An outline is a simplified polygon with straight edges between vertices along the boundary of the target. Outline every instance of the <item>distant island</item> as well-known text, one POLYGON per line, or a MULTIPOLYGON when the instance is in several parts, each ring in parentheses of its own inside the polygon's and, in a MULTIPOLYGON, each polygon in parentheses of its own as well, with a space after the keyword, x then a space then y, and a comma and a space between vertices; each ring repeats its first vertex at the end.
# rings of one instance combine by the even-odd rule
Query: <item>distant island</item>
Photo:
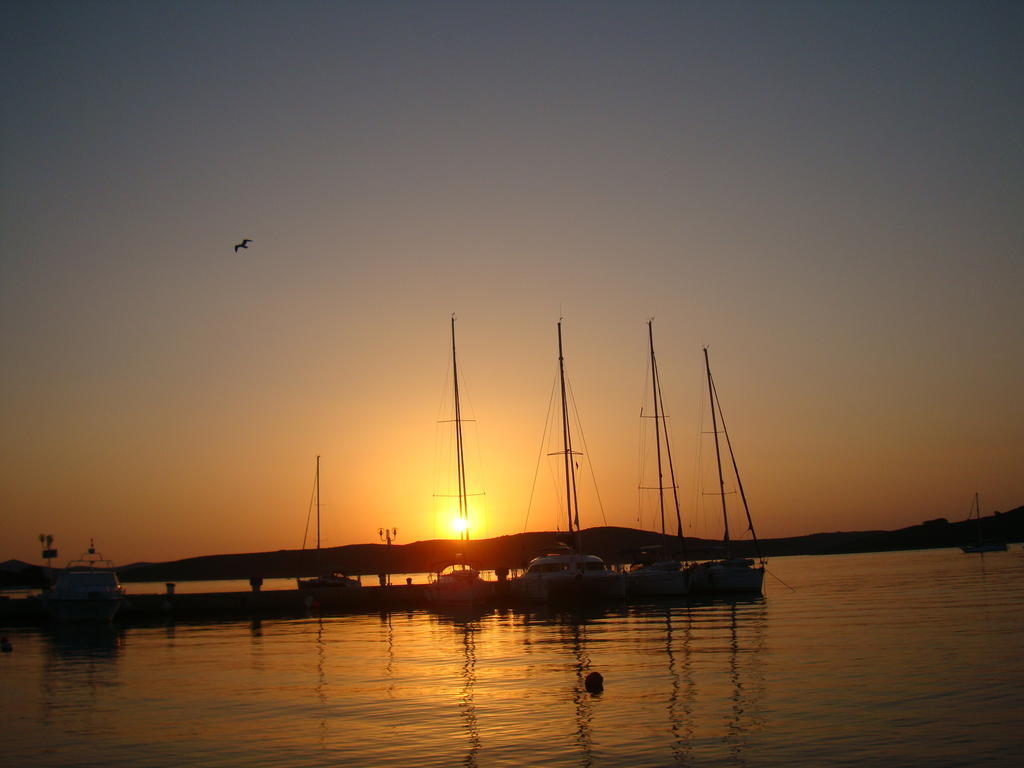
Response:
MULTIPOLYGON (((481 569, 522 568, 534 556, 567 540, 565 532, 525 532, 469 542, 468 547, 458 540, 432 540, 403 544, 358 544, 321 549, 322 570, 349 574, 412 573, 430 572, 460 555, 481 569)), ((951 522, 941 517, 913 526, 891 531, 830 532, 793 537, 760 540, 760 552, 766 556, 821 555, 950 547, 957 547, 978 540, 978 520, 951 522)), ((282 550, 271 552, 201 556, 161 563, 140 563, 119 568, 120 580, 127 582, 169 582, 199 580, 266 578, 286 578, 315 575, 315 552, 311 550, 282 550)), ((624 527, 596 527, 581 532, 586 550, 616 564, 635 562, 639 552, 661 543, 661 534, 624 527)), ((1024 541, 1024 506, 980 519, 983 536, 1013 542, 1024 541)), ((0 586, 36 585, 45 581, 45 568, 9 560, 0 571, 0 586)), ((722 541, 686 537, 685 543, 687 559, 709 559, 722 556, 722 541)), ((755 553, 751 540, 733 541, 733 554, 752 557, 755 553)))
MULTIPOLYGON (((482 569, 521 568, 535 555, 566 539, 565 532, 528 532, 469 542, 468 548, 456 540, 432 540, 403 544, 356 544, 320 550, 324 569, 350 574, 407 573, 430 572, 459 554, 482 569)), ((961 546, 978 539, 976 520, 953 522, 939 518, 900 530, 820 533, 796 537, 760 540, 760 550, 767 556, 836 554, 961 546)), ((276 578, 315 575, 315 553, 309 550, 283 550, 272 552, 198 557, 160 564, 140 564, 119 570, 124 581, 174 581, 257 577, 276 578)), ((597 527, 582 531, 585 548, 611 563, 632 563, 638 552, 661 542, 660 534, 631 528, 597 527)), ((997 513, 981 520, 984 536, 1011 541, 1024 541, 1024 506, 1005 513, 997 513)), ((707 559, 721 556, 722 542, 688 537, 684 540, 688 558, 707 559)), ((752 541, 733 541, 734 554, 746 556, 755 554, 752 541)))

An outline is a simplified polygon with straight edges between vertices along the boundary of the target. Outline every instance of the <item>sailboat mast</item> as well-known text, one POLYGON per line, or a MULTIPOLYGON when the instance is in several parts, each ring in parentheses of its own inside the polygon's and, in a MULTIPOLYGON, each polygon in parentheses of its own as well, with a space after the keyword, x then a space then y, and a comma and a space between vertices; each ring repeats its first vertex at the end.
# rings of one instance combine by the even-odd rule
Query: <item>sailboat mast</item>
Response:
POLYGON ((652 319, 648 323, 652 385, 652 395, 654 402, 654 413, 658 479, 659 506, 662 537, 666 539, 665 520, 663 473, 661 454, 661 427, 659 411, 659 388, 656 362, 653 341, 652 319))
POLYGON ((718 405, 718 411, 722 424, 722 430, 725 435, 732 465, 738 488, 748 524, 748 531, 750 532, 756 554, 758 558, 762 557, 759 544, 749 508, 734 452, 731 443, 731 439, 720 404, 716 388, 712 385, 714 402, 718 405))
POLYGON ((670 476, 670 482, 673 494, 673 499, 677 525, 677 535, 681 553, 685 559, 686 549, 683 533, 678 493, 678 485, 676 481, 667 426, 663 397, 660 385, 660 376, 655 365, 655 375, 657 386, 658 403, 661 413, 662 426, 664 433, 664 441, 670 476))
POLYGON ((461 523, 460 538, 467 542, 469 538, 469 526, 467 496, 461 413, 455 338, 455 317, 453 313, 451 320, 454 407, 457 459, 457 476, 459 507, 459 516, 461 523))
POLYGON ((726 505, 723 474, 722 470, 720 449, 717 425, 715 392, 709 363, 708 348, 704 347, 703 351, 705 359, 708 385, 708 395, 711 407, 712 424, 720 489, 720 493, 723 517, 724 529, 723 543, 725 547, 726 559, 731 559, 731 546, 726 505))
POLYGON ((317 523, 317 554, 316 561, 317 571, 316 576, 322 576, 321 561, 321 555, 320 551, 321 545, 320 512, 320 455, 316 455, 316 473, 315 477, 316 497, 317 523))
POLYGON ((978 493, 976 491, 974 501, 974 509, 979 546, 982 543, 983 539, 980 517, 980 502, 978 493))
POLYGON ((577 554, 581 551, 578 510, 575 475, 572 457, 572 448, 564 368, 564 360, 560 319, 557 326, 558 336, 561 401, 563 433, 563 447, 568 528, 569 532, 574 533, 577 554))

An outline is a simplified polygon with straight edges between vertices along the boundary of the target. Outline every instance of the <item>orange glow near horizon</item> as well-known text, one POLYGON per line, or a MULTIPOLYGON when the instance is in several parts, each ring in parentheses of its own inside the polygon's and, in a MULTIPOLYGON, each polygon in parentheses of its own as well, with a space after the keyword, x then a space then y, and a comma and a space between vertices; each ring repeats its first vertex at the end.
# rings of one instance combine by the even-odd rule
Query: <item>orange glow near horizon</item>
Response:
MULTIPOLYGON (((435 350, 434 377, 425 376, 403 392, 371 380, 349 383, 350 398, 311 403, 298 391, 287 408, 271 409, 259 386, 245 400, 172 424, 148 413, 145 433, 128 422, 103 421, 102 413, 65 413, 75 430, 58 451, 48 450, 39 431, 27 431, 21 454, 0 467, 6 487, 24 490, 7 498, 23 513, 8 530, 6 556, 38 563, 37 533, 53 533, 62 558, 79 554, 95 536, 98 548, 118 563, 170 560, 201 555, 300 548, 309 505, 315 454, 321 452, 321 527, 324 547, 377 541, 378 527, 398 527, 398 545, 435 538, 460 538, 456 499, 430 499, 445 486, 446 469, 436 467, 434 415, 443 349, 435 350), (376 407, 359 410, 359 402, 375 402, 376 407), (162 436, 150 446, 143 435, 162 436), (327 418, 317 421, 318 405, 327 418)), ((936 517, 965 518, 975 487, 957 479, 973 469, 987 472, 994 490, 981 489, 984 514, 999 508, 998 494, 1013 499, 1007 456, 1012 456, 1011 430, 1005 430, 1001 449, 998 425, 987 453, 937 459, 917 473, 928 478, 928 493, 913 487, 891 464, 913 443, 916 456, 932 455, 915 434, 894 434, 881 443, 852 424, 836 436, 834 418, 804 421, 796 432, 785 422, 798 414, 784 410, 771 390, 743 387, 746 370, 765 376, 763 362, 754 370, 719 352, 715 370, 759 537, 767 538, 833 530, 893 529, 936 517), (849 472, 872 479, 870 487, 852 494, 849 472)), ((530 530, 565 529, 560 458, 543 456, 551 446, 540 446, 550 386, 553 324, 537 338, 543 376, 525 384, 492 352, 471 348, 477 334, 467 321, 464 346, 469 376, 488 365, 499 368, 494 379, 472 380, 480 437, 469 477, 470 497, 470 533, 473 541, 530 530)), ((595 346, 570 335, 566 350, 587 441, 587 453, 580 457, 580 520, 584 529, 605 524, 658 530, 648 491, 638 524, 637 407, 644 382, 643 324, 638 321, 633 346, 616 347, 636 370, 614 382, 590 375, 595 346), (598 497, 588 467, 595 469, 598 497)), ((697 495, 694 472, 701 363, 699 346, 691 354, 689 376, 669 343, 659 353, 686 535, 720 537, 720 512, 697 495)), ((170 399, 163 405, 168 418, 189 409, 186 401, 170 399)), ((973 443, 958 438, 954 444, 968 450, 973 443)), ((961 437, 974 428, 964 421, 961 437)))

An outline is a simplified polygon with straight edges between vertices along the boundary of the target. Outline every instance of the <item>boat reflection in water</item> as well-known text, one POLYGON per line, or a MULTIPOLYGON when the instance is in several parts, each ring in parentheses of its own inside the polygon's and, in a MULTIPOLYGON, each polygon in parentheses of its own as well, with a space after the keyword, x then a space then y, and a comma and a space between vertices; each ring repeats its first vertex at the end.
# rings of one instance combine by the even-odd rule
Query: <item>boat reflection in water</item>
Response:
POLYGON ((481 740, 477 720, 474 699, 474 688, 476 681, 476 637, 480 629, 478 624, 468 621, 457 629, 462 638, 463 663, 461 668, 462 680, 462 688, 459 694, 459 710, 467 737, 468 745, 464 765, 475 768, 481 745, 481 740))
MULTIPOLYGON (((764 646, 764 615, 744 616, 749 622, 740 620, 740 609, 748 607, 733 601, 728 607, 728 656, 729 679, 732 689, 730 697, 731 709, 726 718, 726 746, 737 764, 742 764, 744 751, 749 745, 752 736, 764 726, 765 718, 759 704, 764 694, 764 674, 757 657, 764 646)), ((763 609, 763 603, 754 603, 758 607, 763 609)))
POLYGON ((53 624, 46 628, 45 636, 49 641, 51 659, 73 662, 78 660, 101 662, 117 660, 125 644, 125 631, 112 623, 74 623, 70 624, 53 624))
POLYGON ((569 643, 575 663, 574 667, 576 679, 572 694, 575 712, 576 739, 580 752, 582 766, 590 766, 593 761, 593 697, 600 696, 601 692, 592 692, 587 689, 586 680, 593 666, 586 642, 586 623, 574 622, 570 626, 565 638, 569 643))
POLYGON ((729 756, 728 764, 745 765, 745 754, 754 736, 763 726, 764 677, 760 658, 766 632, 764 598, 752 597, 733 600, 688 604, 672 602, 631 605, 627 616, 637 635, 637 645, 629 651, 635 657, 618 660, 622 665, 641 667, 645 656, 659 652, 665 660, 661 669, 648 666, 638 691, 624 705, 657 730, 656 723, 667 721, 672 765, 691 765, 726 749, 729 756))
POLYGON ((665 651, 668 677, 671 686, 666 706, 671 737, 671 751, 676 764, 687 764, 692 758, 690 752, 694 734, 693 703, 696 693, 696 689, 693 677, 691 640, 692 620, 688 607, 683 616, 673 616, 673 610, 669 607, 664 610, 665 651), (678 634, 680 648, 675 648, 678 634))
POLYGON ((727 765, 744 765, 749 748, 763 727, 764 674, 761 667, 766 631, 765 603, 761 597, 693 604, 660 597, 627 606, 611 604, 560 611, 550 607, 511 615, 525 667, 538 671, 537 685, 547 689, 530 703, 544 708, 550 722, 535 726, 531 737, 546 745, 556 765, 601 765, 611 754, 634 755, 635 761, 623 764, 691 765, 721 758, 724 748, 728 755, 727 765), (586 679, 594 671, 604 677, 604 691, 587 691, 586 679), (628 710, 631 722, 643 726, 624 728, 620 715, 628 710))
MULTIPOLYGON (((125 641, 125 633, 109 623, 88 622, 84 623, 54 623, 41 636, 48 645, 39 682, 39 719, 44 727, 67 731, 88 733, 103 726, 104 722, 115 714, 106 694, 121 684, 120 660, 125 641)), ((54 764, 64 764, 66 759, 53 744, 45 744, 37 754, 38 764, 47 764, 48 757, 54 759, 54 764)))
POLYGON ((477 680, 477 638, 483 632, 482 619, 491 613, 466 604, 452 604, 433 616, 439 626, 449 628, 453 635, 452 639, 459 649, 460 658, 457 669, 458 683, 450 689, 457 709, 462 730, 466 736, 467 745, 462 764, 468 768, 476 768, 478 756, 482 746, 475 696, 477 680))

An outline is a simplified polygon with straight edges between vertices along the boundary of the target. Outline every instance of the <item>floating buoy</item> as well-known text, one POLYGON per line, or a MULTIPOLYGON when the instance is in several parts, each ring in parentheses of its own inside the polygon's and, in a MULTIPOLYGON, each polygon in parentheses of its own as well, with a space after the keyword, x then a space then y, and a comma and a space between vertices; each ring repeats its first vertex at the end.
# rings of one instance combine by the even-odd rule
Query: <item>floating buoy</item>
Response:
POLYGON ((585 689, 591 693, 599 693, 603 691, 603 677, 600 673, 595 671, 588 674, 585 679, 585 689))

